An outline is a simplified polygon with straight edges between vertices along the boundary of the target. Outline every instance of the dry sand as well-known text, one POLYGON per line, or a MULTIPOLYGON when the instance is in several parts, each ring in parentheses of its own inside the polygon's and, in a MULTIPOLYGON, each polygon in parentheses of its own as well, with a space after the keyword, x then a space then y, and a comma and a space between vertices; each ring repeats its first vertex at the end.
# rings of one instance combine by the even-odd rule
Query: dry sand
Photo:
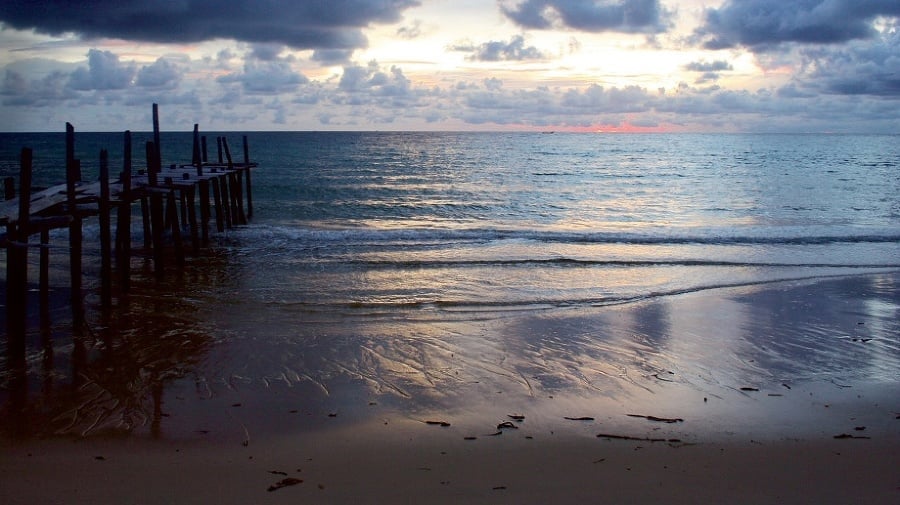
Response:
MULTIPOLYGON (((167 382, 155 420, 147 426, 122 430, 121 414, 112 402, 54 436, 42 427, 32 438, 0 440, 0 503, 752 503, 900 503, 900 292, 897 273, 710 290, 613 307, 579 308, 472 321, 412 322, 419 337, 402 345, 372 347, 366 356, 380 356, 378 363, 356 359, 333 347, 295 372, 315 378, 307 383, 276 384, 272 374, 217 388, 215 379, 244 357, 240 346, 218 355, 215 347, 190 377, 167 382), (315 374, 316 364, 338 362, 346 374, 315 374)), ((255 344, 264 361, 280 355, 255 344)))

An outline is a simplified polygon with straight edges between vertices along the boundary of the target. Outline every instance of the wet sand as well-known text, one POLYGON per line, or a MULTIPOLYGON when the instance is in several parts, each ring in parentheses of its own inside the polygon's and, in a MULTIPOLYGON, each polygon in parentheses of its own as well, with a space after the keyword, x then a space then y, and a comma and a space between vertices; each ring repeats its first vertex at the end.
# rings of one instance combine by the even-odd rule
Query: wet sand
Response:
POLYGON ((0 503, 346 503, 439 502, 526 503, 570 502, 637 503, 898 503, 900 496, 900 277, 897 273, 875 274, 717 289, 604 307, 576 307, 509 314, 455 315, 418 313, 339 320, 314 314, 303 328, 280 325, 277 312, 265 315, 272 323, 263 329, 237 312, 213 329, 182 323, 180 355, 173 357, 154 345, 128 356, 144 363, 121 391, 112 391, 102 355, 81 369, 88 379, 57 408, 45 403, 66 395, 34 395, 28 421, 37 427, 26 437, 3 436, 0 458, 0 503))

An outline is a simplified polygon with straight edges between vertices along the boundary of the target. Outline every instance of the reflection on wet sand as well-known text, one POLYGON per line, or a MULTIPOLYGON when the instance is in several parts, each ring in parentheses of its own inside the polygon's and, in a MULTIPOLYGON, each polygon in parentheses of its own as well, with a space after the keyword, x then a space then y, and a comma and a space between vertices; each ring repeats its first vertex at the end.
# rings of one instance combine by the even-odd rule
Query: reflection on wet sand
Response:
MULTIPOLYGON (((32 321, 27 338, 28 352, 24 363, 13 363, 8 355, 0 363, 0 415, 3 430, 15 438, 52 435, 85 436, 100 434, 148 433, 159 437, 164 414, 162 407, 164 389, 171 383, 192 374, 215 341, 201 315, 202 303, 183 286, 190 285, 195 296, 198 285, 210 282, 208 274, 216 269, 200 269, 192 274, 164 283, 156 283, 148 276, 136 279, 141 286, 112 309, 102 310, 89 303, 90 313, 83 324, 74 324, 59 317, 50 318, 48 305, 42 304, 38 321, 32 321)), ((56 299, 49 306, 65 303, 56 299)), ((219 262, 211 258, 204 258, 209 262, 219 262)))
MULTIPOLYGON (((560 417, 560 408, 572 409, 570 414, 599 413, 620 416, 635 409, 660 409, 649 413, 673 417, 697 417, 698 403, 719 418, 733 416, 755 399, 741 388, 756 389, 774 398, 788 393, 785 384, 807 389, 849 380, 858 386, 890 380, 889 370, 900 368, 897 286, 877 290, 873 285, 886 280, 876 275, 808 282, 793 282, 725 289, 648 300, 618 306, 552 309, 534 312, 460 312, 426 309, 373 313, 368 309, 330 314, 297 311, 275 304, 266 308, 263 325, 259 316, 232 310, 220 324, 230 329, 227 341, 210 352, 215 366, 202 369, 210 398, 231 395, 236 398, 269 398, 280 405, 304 405, 313 410, 353 412, 363 417, 370 401, 417 420, 438 414, 461 420, 501 415, 528 407, 530 417, 560 417), (855 342, 842 336, 864 326, 873 340, 855 342)), ((752 406, 760 418, 792 409, 773 403, 752 406)))
POLYGON ((795 407, 824 387, 854 386, 858 395, 870 384, 885 384, 896 392, 900 355, 900 297, 896 275, 878 275, 748 286, 651 299, 619 306, 564 308, 527 312, 458 312, 421 308, 372 314, 363 310, 329 314, 291 310, 281 305, 248 308, 236 297, 179 296, 133 300, 123 312, 90 332, 38 348, 30 355, 27 382, 9 370, 3 415, 28 433, 86 435, 111 432, 194 433, 234 430, 235 422, 258 429, 286 431, 317 427, 297 421, 296 412, 319 419, 328 413, 362 420, 389 412, 410 419, 451 418, 457 423, 484 423, 509 413, 527 411, 529 422, 587 416, 633 424, 627 413, 686 419, 708 418, 710 425, 783 417, 784 425, 802 423, 804 414, 774 399, 792 394, 795 407), (228 407, 244 405, 239 421, 228 407), (379 404, 378 415, 368 406, 379 404))

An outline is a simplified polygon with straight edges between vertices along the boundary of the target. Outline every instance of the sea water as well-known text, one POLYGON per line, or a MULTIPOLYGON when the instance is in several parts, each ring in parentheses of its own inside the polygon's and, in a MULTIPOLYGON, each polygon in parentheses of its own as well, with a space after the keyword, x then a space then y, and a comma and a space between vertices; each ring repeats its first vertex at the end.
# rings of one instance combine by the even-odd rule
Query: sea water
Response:
MULTIPOLYGON (((381 132, 248 132, 250 158, 260 166, 253 171, 253 217, 249 224, 214 235, 213 254, 191 260, 189 269, 206 271, 198 280, 156 295, 155 309, 176 316, 159 324, 158 332, 206 335, 191 362, 204 384, 312 383, 326 391, 342 373, 402 397, 422 396, 452 369, 449 356, 462 356, 534 388, 519 368, 514 373, 497 364, 504 359, 481 321, 510 320, 529 315, 626 304, 724 287, 897 271, 900 267, 900 157, 895 135, 459 133, 381 132)), ((35 148, 35 185, 62 183, 63 134, 1 134, 0 176, 15 175, 19 147, 35 148)), ((86 178, 95 177, 99 148, 109 148, 114 173, 121 164, 121 134, 79 133, 76 142, 86 178)), ((163 133, 163 164, 190 161, 191 133, 163 133)), ((228 135, 235 158, 241 161, 239 134, 228 135)), ((570 352, 590 354, 591 343, 583 342, 570 352)), ((135 147, 151 137, 135 132, 135 147)), ((95 224, 85 226, 88 238, 97 234, 95 224)))
MULTIPOLYGON (((229 232, 225 244, 254 275, 243 296, 261 303, 339 312, 374 307, 435 307, 447 310, 616 303, 646 297, 759 281, 828 275, 900 265, 900 156, 896 136, 727 134, 619 134, 260 132, 248 134, 252 160, 260 164, 253 174, 254 219, 250 225, 229 232)), ((18 148, 29 144, 35 149, 36 185, 62 182, 62 134, 3 134, 2 176, 16 174, 18 148)), ((79 134, 77 145, 86 179, 95 176, 99 148, 109 149, 114 174, 121 165, 121 134, 79 134)), ((190 161, 190 134, 163 134, 164 163, 190 161)), ((135 166, 142 166, 142 136, 135 133, 135 166)), ((240 161, 240 136, 232 135, 233 156, 240 161)))

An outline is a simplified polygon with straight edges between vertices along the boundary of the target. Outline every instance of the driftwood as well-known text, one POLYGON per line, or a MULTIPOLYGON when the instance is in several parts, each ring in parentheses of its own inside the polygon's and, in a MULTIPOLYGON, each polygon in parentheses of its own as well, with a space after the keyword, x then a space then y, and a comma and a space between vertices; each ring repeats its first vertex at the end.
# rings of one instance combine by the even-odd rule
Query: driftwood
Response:
POLYGON ((268 487, 267 491, 271 492, 275 491, 284 487, 293 486, 302 483, 304 480, 300 479, 288 477, 268 487))
POLYGON ((836 435, 832 438, 837 439, 871 439, 871 437, 867 436, 858 436, 845 433, 837 435, 836 435))
POLYGON ((623 435, 608 434, 602 433, 597 435, 598 438, 603 438, 623 440, 639 441, 652 442, 663 442, 680 443, 682 440, 675 438, 658 438, 638 437, 623 435))
POLYGON ((668 423, 675 423, 684 422, 684 420, 680 418, 663 418, 654 416, 642 415, 631 414, 627 414, 628 417, 642 418, 646 419, 650 421, 668 423))

